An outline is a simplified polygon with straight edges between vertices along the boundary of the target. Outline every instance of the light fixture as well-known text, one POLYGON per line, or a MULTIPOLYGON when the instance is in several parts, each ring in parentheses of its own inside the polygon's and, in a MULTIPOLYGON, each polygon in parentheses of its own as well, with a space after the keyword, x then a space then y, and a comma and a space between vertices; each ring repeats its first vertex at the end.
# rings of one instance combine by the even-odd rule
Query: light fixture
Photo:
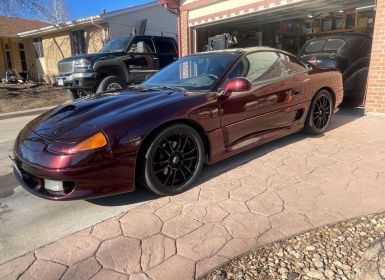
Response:
POLYGON ((355 9, 358 10, 363 10, 377 7, 375 5, 371 5, 369 6, 365 6, 357 8, 355 9))
POLYGON ((306 17, 310 18, 313 18, 313 15, 310 14, 306 17))

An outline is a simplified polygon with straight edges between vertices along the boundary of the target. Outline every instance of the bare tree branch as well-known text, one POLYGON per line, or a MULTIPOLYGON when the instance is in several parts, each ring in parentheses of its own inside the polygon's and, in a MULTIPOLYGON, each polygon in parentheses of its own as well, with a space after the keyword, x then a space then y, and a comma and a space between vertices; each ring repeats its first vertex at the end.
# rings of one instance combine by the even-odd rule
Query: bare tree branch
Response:
POLYGON ((12 16, 28 18, 33 18, 38 19, 43 21, 47 21, 54 24, 68 20, 68 15, 65 3, 65 0, 0 0, 0 14, 7 16, 12 16))

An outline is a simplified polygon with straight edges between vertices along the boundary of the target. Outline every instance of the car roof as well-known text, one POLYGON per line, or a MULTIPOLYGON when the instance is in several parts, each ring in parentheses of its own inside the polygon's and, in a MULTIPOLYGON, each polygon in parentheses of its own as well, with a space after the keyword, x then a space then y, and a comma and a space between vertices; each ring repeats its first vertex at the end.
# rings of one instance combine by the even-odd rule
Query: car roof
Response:
POLYGON ((343 33, 339 34, 336 34, 324 36, 316 38, 314 38, 308 41, 309 42, 311 41, 322 40, 330 38, 340 38, 355 37, 370 38, 374 37, 370 34, 366 33, 343 33))

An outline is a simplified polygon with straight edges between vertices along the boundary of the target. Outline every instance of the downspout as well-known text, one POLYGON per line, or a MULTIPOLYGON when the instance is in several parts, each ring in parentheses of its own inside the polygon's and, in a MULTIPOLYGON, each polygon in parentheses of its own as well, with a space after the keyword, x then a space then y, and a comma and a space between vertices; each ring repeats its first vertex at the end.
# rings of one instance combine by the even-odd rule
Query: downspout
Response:
POLYGON ((91 23, 95 26, 103 30, 103 35, 104 39, 103 40, 103 45, 105 45, 107 38, 106 29, 102 26, 94 22, 94 19, 91 19, 91 23))
POLYGON ((182 38, 181 34, 182 30, 181 24, 182 26, 181 21, 181 16, 179 8, 178 11, 178 28, 177 26, 178 30, 178 54, 180 59, 182 56, 182 41, 181 36, 182 38))

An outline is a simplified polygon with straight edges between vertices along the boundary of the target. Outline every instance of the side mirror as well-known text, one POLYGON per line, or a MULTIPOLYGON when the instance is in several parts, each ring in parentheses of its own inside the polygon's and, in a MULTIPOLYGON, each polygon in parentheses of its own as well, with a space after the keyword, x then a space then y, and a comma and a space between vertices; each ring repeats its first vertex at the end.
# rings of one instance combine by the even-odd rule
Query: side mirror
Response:
POLYGON ((251 84, 249 80, 245 78, 235 78, 228 81, 225 87, 223 94, 224 97, 229 97, 232 93, 237 92, 245 92, 251 90, 251 84))

